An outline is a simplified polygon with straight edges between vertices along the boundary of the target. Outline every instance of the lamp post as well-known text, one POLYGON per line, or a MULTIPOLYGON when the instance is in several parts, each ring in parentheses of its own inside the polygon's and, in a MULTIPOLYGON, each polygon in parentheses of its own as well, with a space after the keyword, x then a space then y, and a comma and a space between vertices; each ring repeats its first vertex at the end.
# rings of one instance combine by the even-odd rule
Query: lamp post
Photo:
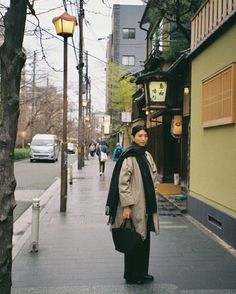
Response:
POLYGON ((65 11, 61 16, 53 18, 52 21, 56 29, 56 33, 64 38, 64 57, 63 80, 63 128, 62 132, 63 134, 62 138, 61 161, 61 180, 60 203, 60 211, 65 213, 66 209, 66 205, 67 185, 67 172, 68 174, 67 168, 68 164, 67 159, 67 110, 68 106, 67 97, 67 44, 68 38, 73 36, 74 29, 77 24, 76 17, 70 15, 65 11))

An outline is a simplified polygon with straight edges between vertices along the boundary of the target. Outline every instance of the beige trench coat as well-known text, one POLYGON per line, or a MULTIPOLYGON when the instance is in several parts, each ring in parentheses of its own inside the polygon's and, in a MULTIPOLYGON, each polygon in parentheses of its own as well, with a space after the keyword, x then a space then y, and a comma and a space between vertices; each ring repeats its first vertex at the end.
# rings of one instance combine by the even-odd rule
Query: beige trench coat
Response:
MULTIPOLYGON (((123 207, 130 206, 132 209, 132 219, 137 232, 141 234, 142 237, 145 241, 147 233, 147 222, 148 216, 146 213, 145 197, 144 190, 141 173, 139 168, 138 163, 135 157, 127 157, 123 162, 120 173, 119 180, 119 198, 120 200, 117 208, 117 212, 114 224, 110 228, 119 228, 123 221, 123 207)), ((145 154, 150 165, 150 171, 153 179, 155 190, 157 186, 157 169, 153 159, 150 153, 146 151, 145 154)), ((153 230, 157 235, 159 232, 159 216, 156 212, 153 216, 153 222, 154 226, 153 230)))

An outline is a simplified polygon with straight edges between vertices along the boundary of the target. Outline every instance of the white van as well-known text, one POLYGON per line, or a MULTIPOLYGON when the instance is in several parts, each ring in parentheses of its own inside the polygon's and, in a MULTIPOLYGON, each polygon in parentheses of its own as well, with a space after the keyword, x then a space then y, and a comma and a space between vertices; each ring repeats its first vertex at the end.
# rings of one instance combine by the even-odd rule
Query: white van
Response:
POLYGON ((58 160, 60 145, 60 143, 56 135, 50 134, 36 134, 32 139, 31 143, 30 144, 30 162, 32 162, 38 160, 49 160, 54 162, 58 160))

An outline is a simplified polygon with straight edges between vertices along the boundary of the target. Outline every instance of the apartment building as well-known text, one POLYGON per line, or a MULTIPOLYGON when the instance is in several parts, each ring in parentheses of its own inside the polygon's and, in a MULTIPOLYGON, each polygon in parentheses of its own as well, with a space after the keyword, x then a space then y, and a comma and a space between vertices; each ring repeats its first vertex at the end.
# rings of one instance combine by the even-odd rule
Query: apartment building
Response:
MULTIPOLYGON (((146 32, 139 27, 139 23, 144 11, 145 7, 144 5, 123 5, 116 4, 113 5, 112 22, 112 31, 109 37, 107 48, 107 63, 115 63, 121 66, 124 72, 134 72, 143 69, 144 62, 146 58, 145 54, 146 42, 145 40, 146 36, 146 32)), ((107 89, 106 98, 106 103, 108 109, 111 94, 107 89)), ((107 79, 110 73, 111 74, 107 67, 107 79)))

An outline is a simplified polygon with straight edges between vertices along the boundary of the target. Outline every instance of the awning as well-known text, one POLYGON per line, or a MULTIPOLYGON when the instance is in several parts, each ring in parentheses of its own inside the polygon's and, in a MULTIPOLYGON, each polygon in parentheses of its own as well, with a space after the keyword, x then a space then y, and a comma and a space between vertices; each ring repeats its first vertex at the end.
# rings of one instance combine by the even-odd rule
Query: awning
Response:
POLYGON ((160 116, 161 116, 165 113, 174 112, 180 114, 182 113, 182 109, 180 108, 165 108, 167 109, 163 109, 156 112, 150 115, 150 120, 157 118, 160 116))
POLYGON ((179 68, 181 68, 187 63, 189 55, 190 49, 188 49, 184 51, 174 63, 172 63, 172 64, 168 69, 168 73, 172 73, 179 68))
POLYGON ((139 89, 132 95, 133 99, 133 100, 137 105, 138 107, 143 108, 147 105, 146 104, 144 90, 145 89, 141 88, 139 89))
POLYGON ((139 88, 132 96, 135 101, 136 97, 137 99, 141 97, 140 96, 144 95, 144 91, 143 88, 139 88))
POLYGON ((145 70, 139 70, 141 71, 131 72, 127 72, 120 78, 121 80, 128 77, 132 77, 136 78, 141 75, 144 71, 145 70))
POLYGON ((140 75, 136 80, 136 84, 139 84, 144 83, 148 81, 154 80, 158 80, 167 79, 171 77, 171 74, 168 72, 160 70, 156 70, 154 71, 148 72, 141 74, 140 75))

